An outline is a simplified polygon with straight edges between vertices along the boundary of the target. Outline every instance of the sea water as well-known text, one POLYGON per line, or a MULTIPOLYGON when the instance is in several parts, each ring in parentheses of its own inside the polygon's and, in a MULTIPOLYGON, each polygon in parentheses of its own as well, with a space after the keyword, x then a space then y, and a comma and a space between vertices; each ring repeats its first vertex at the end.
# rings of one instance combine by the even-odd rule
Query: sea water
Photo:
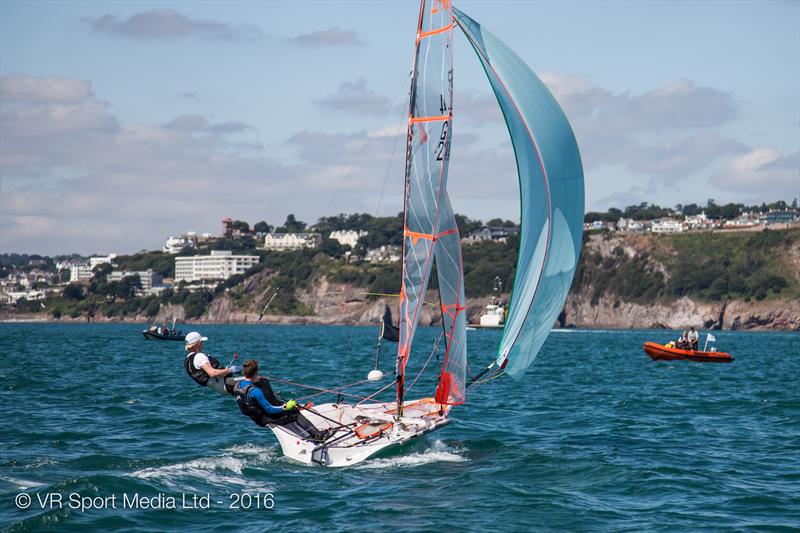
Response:
MULTIPOLYGON (((664 331, 553 331, 527 375, 518 383, 504 376, 471 389, 467 404, 452 411, 453 424, 412 444, 343 469, 304 466, 284 459, 273 435, 240 414, 233 400, 197 386, 183 371, 183 343, 145 340, 138 325, 52 324, 0 324, 0 528, 12 531, 266 531, 370 530, 441 531, 650 531, 800 528, 800 333, 715 332, 717 348, 735 355, 733 364, 651 361, 641 349, 645 341, 667 342, 678 334, 664 331)), ((377 328, 249 325, 193 326, 209 338, 205 350, 223 361, 257 359, 266 375, 327 388, 364 379, 375 363, 377 328)), ((435 388, 435 370, 443 353, 431 350, 441 330, 421 328, 409 368, 409 377, 431 362, 407 397, 431 396, 435 388)), ((474 373, 491 360, 501 331, 469 331, 470 368, 474 373)), ((384 341, 380 366, 387 375, 383 382, 361 384, 351 391, 363 396, 388 383, 392 374, 396 345, 384 341)), ((316 392, 274 382, 273 387, 284 397, 300 397, 316 392)), ((335 397, 317 396, 309 401, 335 401, 335 397)))

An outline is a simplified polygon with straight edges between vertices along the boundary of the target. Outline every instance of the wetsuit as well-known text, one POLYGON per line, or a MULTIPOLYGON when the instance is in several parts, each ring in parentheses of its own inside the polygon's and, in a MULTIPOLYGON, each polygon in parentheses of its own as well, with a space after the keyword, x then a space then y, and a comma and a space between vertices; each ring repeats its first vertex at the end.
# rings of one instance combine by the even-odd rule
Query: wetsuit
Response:
POLYGON ((284 426, 303 436, 308 436, 316 440, 323 440, 324 434, 302 415, 297 407, 287 411, 271 402, 282 403, 273 392, 266 378, 261 377, 255 382, 245 379, 237 383, 234 389, 234 395, 241 412, 250 418, 258 425, 263 427, 271 424, 284 426))

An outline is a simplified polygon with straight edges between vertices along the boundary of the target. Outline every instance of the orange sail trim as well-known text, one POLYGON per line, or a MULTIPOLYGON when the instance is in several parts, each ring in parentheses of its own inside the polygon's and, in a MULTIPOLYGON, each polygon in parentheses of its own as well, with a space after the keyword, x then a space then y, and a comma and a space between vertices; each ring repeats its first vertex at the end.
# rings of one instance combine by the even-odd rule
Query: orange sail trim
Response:
POLYGON ((466 306, 455 304, 448 304, 450 305, 441 304, 441 309, 442 313, 454 317, 460 312, 464 310, 466 306))
POLYGON ((411 124, 425 122, 446 121, 451 119, 450 115, 441 115, 439 116, 415 117, 409 117, 409 123, 411 124))
POLYGON ((404 228, 404 236, 410 236, 412 239, 412 244, 415 246, 419 239, 435 240, 435 235, 417 232, 412 231, 407 228, 404 228))
MULTIPOLYGON (((408 236, 412 237, 412 244, 416 244, 419 239, 425 239, 434 241, 443 236, 453 234, 457 234, 459 230, 455 229, 447 230, 436 235, 412 231, 407 228, 404 228, 404 236, 408 236)), ((401 298, 402 300, 402 293, 401 298)))
POLYGON ((431 10, 431 14, 435 14, 439 12, 439 9, 445 9, 449 10, 451 7, 451 0, 435 0, 431 10))
POLYGON ((449 31, 454 28, 455 22, 452 22, 446 26, 433 30, 425 32, 419 33, 417 37, 417 41, 418 43, 421 39, 449 31))

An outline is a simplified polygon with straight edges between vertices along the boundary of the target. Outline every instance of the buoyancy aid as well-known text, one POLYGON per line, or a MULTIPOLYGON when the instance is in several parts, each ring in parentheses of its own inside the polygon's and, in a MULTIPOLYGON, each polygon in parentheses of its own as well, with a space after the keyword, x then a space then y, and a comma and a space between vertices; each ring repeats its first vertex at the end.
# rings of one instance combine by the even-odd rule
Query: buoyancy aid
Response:
MULTIPOLYGON (((210 377, 202 368, 198 369, 194 366, 194 358, 201 352, 192 352, 185 358, 184 365, 185 370, 192 379, 201 386, 206 386, 210 378, 210 377)), ((218 369, 224 368, 217 358, 207 355, 206 355, 213 368, 218 369)))
POLYGON ((252 399, 249 395, 250 391, 256 387, 262 390, 267 401, 270 401, 270 396, 274 396, 267 380, 262 379, 243 385, 243 381, 238 382, 233 389, 233 394, 241 413, 250 418, 258 425, 264 427, 269 423, 285 417, 285 414, 274 415, 270 415, 263 410, 256 400, 252 399))

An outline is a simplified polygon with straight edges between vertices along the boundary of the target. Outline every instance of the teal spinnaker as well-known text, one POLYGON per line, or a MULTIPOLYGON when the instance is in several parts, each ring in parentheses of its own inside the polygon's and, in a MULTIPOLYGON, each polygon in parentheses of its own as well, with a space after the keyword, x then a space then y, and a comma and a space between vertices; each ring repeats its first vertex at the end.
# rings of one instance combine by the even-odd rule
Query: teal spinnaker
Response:
POLYGON ((551 93, 525 62, 500 40, 458 9, 453 8, 454 18, 477 53, 504 115, 515 152, 520 190, 520 244, 516 273, 502 340, 498 347, 496 364, 505 366, 505 372, 515 379, 520 379, 541 349, 565 302, 580 255, 584 210, 584 181, 582 164, 575 136, 563 111, 551 93))

